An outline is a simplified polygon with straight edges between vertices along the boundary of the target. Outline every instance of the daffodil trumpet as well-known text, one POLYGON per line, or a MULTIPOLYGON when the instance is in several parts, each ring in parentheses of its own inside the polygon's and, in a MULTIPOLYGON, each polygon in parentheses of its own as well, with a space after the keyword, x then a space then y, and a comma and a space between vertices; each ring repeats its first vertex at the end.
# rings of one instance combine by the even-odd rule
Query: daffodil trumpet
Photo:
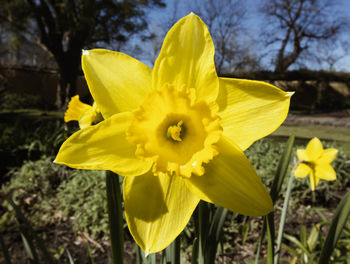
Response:
POLYGON ((334 148, 324 149, 320 140, 316 137, 312 138, 305 149, 297 149, 297 155, 299 162, 297 166, 294 171, 294 175, 299 178, 303 178, 309 176, 311 190, 314 191, 320 180, 321 179, 329 181, 333 181, 336 180, 336 174, 334 170, 331 165, 331 163, 335 158, 338 152, 338 150, 334 148))
POLYGON ((200 199, 229 209, 238 213, 253 216, 265 215, 273 209, 271 198, 256 172, 243 153, 253 142, 273 132, 286 118, 292 93, 285 92, 265 82, 223 78, 217 76, 214 61, 214 46, 207 28, 199 17, 192 13, 179 21, 171 28, 166 37, 153 69, 138 61, 122 53, 99 49, 83 51, 82 66, 90 91, 105 120, 96 125, 78 131, 64 142, 56 158, 56 162, 75 168, 109 170, 124 176, 123 193, 126 220, 131 233, 137 243, 147 254, 160 251, 166 247, 177 237, 187 224, 200 199))
POLYGON ((92 106, 84 103, 80 101, 79 96, 80 95, 76 95, 71 98, 71 99, 68 105, 67 109, 64 115, 64 120, 66 123, 72 121, 78 121, 80 129, 82 129, 98 123, 99 122, 103 120, 103 118, 95 102, 92 106))

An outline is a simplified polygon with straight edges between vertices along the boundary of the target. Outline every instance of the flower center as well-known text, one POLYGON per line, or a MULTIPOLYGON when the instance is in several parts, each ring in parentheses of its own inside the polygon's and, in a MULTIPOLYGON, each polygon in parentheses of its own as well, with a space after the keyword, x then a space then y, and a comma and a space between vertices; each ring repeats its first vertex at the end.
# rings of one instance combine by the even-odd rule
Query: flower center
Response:
POLYGON ((219 118, 216 114, 217 108, 216 104, 211 104, 201 101, 196 101, 194 89, 189 89, 184 86, 178 89, 171 85, 167 84, 162 87, 163 88, 152 91, 140 107, 133 113, 134 117, 127 132, 127 139, 131 142, 137 145, 136 151, 136 155, 141 158, 152 159, 154 162, 153 169, 153 173, 157 175, 160 173, 173 174, 184 177, 190 177, 193 173, 201 176, 204 172, 203 163, 208 163, 218 152, 214 144, 218 141, 221 135, 222 131, 219 118))
POLYGON ((178 125, 169 126, 167 132, 167 137, 172 140, 176 142, 181 142, 182 140, 184 130, 183 132, 182 128, 183 122, 181 119, 177 124, 178 125))

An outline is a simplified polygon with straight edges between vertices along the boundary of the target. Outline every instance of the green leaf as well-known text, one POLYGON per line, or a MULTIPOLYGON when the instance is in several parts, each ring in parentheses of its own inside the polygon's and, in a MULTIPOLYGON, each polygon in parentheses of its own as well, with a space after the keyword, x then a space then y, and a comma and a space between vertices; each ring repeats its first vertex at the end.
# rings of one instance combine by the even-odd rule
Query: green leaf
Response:
POLYGON ((70 264, 75 264, 75 263, 71 255, 69 250, 67 248, 66 251, 68 258, 70 264))
POLYGON ((296 238, 295 237, 290 235, 285 234, 282 236, 287 239, 293 243, 299 248, 309 257, 310 257, 310 253, 307 248, 303 245, 301 241, 300 241, 296 238))
POLYGON ((307 247, 307 232, 306 227, 305 225, 301 225, 300 228, 300 240, 304 247, 307 247))
POLYGON ((320 258, 318 263, 321 264, 325 264, 329 263, 330 258, 338 240, 341 234, 341 233, 350 213, 350 191, 348 191, 341 201, 337 207, 330 226, 326 239, 321 252, 320 258))
POLYGON ((272 199, 273 203, 275 203, 277 199, 279 194, 286 175, 287 173, 288 166, 290 162, 293 147, 294 143, 295 137, 294 135, 291 135, 288 140, 286 144, 286 148, 285 148, 280 161, 278 165, 275 177, 272 186, 271 185, 270 195, 272 199))
POLYGON ((293 187, 294 179, 295 178, 294 175, 290 175, 290 180, 289 178, 287 189, 285 198, 281 215, 279 226, 277 239, 276 244, 275 259, 275 263, 279 263, 280 252, 282 243, 282 239, 284 234, 284 227, 286 220, 291 192, 293 187))
POLYGON ((180 255, 181 257, 180 250, 180 234, 165 250, 165 255, 166 263, 169 264, 180 264, 180 255))
POLYGON ((119 176, 110 171, 106 171, 106 184, 107 198, 107 202, 109 221, 109 225, 111 245, 112 257, 113 264, 123 263, 124 255, 124 235, 123 222, 122 199, 121 191, 120 189, 119 176))
POLYGON ((320 224, 317 224, 313 226, 309 236, 307 240, 307 245, 311 253, 314 250, 317 244, 320 232, 320 224))
POLYGON ((274 223, 274 212, 271 212, 271 213, 267 215, 265 219, 266 219, 268 240, 267 257, 267 263, 270 264, 274 264, 274 238, 275 234, 274 223))
POLYGON ((192 249, 191 264, 198 264, 198 260, 197 262, 198 256, 198 238, 196 237, 193 242, 192 249))
MULTIPOLYGON (((282 185, 285 179, 285 178, 290 160, 294 143, 295 137, 294 135, 291 135, 288 140, 286 144, 286 146, 283 153, 278 165, 274 179, 270 190, 270 195, 274 204, 275 204, 281 190, 282 185)), ((254 264, 258 264, 259 263, 259 259, 261 248, 265 236, 267 225, 266 227, 267 217, 265 215, 263 225, 258 243, 256 256, 254 264)), ((276 249, 275 254, 279 254, 280 247, 276 249)), ((273 224, 272 220, 271 222, 270 220, 271 224, 273 224)), ((277 263, 279 262, 274 261, 277 263)))
POLYGON ((207 263, 214 263, 219 242, 221 239, 223 231, 223 227, 228 211, 226 208, 221 207, 217 207, 215 211, 215 213, 210 226, 205 248, 206 254, 207 263))
POLYGON ((89 243, 86 244, 88 256, 89 262, 91 264, 95 264, 95 263, 92 256, 89 243))
POLYGON ((26 253, 31 264, 34 264, 39 263, 37 254, 36 253, 35 249, 32 243, 33 242, 29 240, 29 242, 23 233, 21 233, 21 236, 26 253))
POLYGON ((10 197, 8 201, 14 209, 15 211, 16 217, 18 221, 20 224, 20 229, 24 236, 27 240, 26 240, 31 249, 31 251, 34 255, 34 257, 36 256, 36 252, 34 246, 34 239, 37 243, 37 245, 42 252, 47 262, 52 264, 56 263, 56 261, 49 252, 46 247, 44 242, 36 233, 27 219, 21 211, 20 209, 14 202, 10 197))

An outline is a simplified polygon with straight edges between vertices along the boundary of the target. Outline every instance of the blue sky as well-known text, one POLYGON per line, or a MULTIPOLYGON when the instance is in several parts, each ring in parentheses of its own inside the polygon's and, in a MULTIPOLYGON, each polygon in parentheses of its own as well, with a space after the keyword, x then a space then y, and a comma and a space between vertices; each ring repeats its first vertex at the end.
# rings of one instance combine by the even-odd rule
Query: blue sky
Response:
MULTIPOLYGON (((174 15, 174 7, 175 1, 177 2, 177 10, 176 15, 177 19, 178 19, 186 15, 192 11, 189 6, 189 0, 184 0, 165 0, 167 7, 163 9, 159 9, 151 10, 149 14, 151 24, 156 27, 164 27, 165 24, 169 24, 171 20, 174 15)), ((262 15, 258 11, 258 7, 260 3, 261 5, 262 0, 248 0, 244 2, 248 8, 247 18, 246 23, 246 27, 250 35, 258 36, 260 32, 259 28, 263 19, 262 15)), ((339 70, 350 72, 350 53, 336 64, 336 69, 339 70)), ((332 0, 338 2, 340 11, 341 12, 345 10, 350 10, 350 0, 332 0)), ((348 38, 350 41, 350 30, 342 38, 348 38)), ((314 67, 311 64, 310 67, 314 67)), ((267 59, 270 61, 270 58, 267 59)), ((317 65, 314 66, 317 67, 317 65)))

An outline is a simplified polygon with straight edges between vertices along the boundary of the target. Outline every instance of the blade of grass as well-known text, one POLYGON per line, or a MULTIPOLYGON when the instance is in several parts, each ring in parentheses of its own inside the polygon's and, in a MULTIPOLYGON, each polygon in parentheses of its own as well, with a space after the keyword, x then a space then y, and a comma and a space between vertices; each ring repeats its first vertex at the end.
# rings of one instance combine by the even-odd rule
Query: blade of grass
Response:
POLYGON ((284 227, 286 220, 291 192, 293 187, 294 179, 295 177, 291 173, 287 188, 286 195, 284 202, 279 225, 277 240, 276 242, 275 259, 275 263, 279 263, 280 253, 282 243, 282 239, 284 230, 284 227))
POLYGON ((228 211, 226 208, 221 207, 217 207, 217 208, 214 215, 209 229, 208 236, 206 244, 206 258, 208 259, 208 263, 214 263, 216 255, 218 245, 222 235, 223 229, 223 227, 228 211))
POLYGON ((310 257, 310 253, 308 249, 303 244, 303 243, 293 236, 286 234, 282 235, 288 240, 295 244, 298 247, 309 257, 310 257))
MULTIPOLYGON (((274 238, 275 234, 274 225, 274 214, 272 211, 271 213, 267 215, 265 219, 266 219, 267 233, 268 240, 267 257, 267 263, 270 264, 274 264, 274 238)), ((277 261, 276 263, 278 263, 277 261)))
POLYGON ((290 161, 292 153, 293 145, 294 145, 295 137, 294 135, 291 135, 288 140, 286 144, 286 147, 282 155, 282 157, 278 165, 275 177, 272 186, 271 185, 270 195, 274 204, 275 204, 276 201, 278 197, 285 178, 290 161))
POLYGON ((90 247, 89 243, 86 244, 88 256, 89 262, 91 264, 95 264, 95 263, 92 256, 90 247))
POLYGON ((21 233, 21 237, 23 242, 24 248, 30 263, 33 264, 35 264, 39 263, 38 257, 34 247, 31 240, 28 241, 26 237, 23 233, 21 233))
POLYGON ((339 238, 350 213, 350 191, 348 191, 341 201, 337 207, 333 217, 325 242, 323 246, 319 260, 318 264, 326 264, 328 263, 334 249, 339 238))
MULTIPOLYGON (((290 162, 292 151, 295 139, 295 135, 291 135, 288 139, 286 143, 286 146, 283 153, 278 165, 274 179, 270 191, 270 195, 274 205, 280 193, 287 171, 290 162)), ((267 220, 267 216, 265 216, 264 219, 260 237, 258 243, 257 247, 257 251, 255 261, 254 263, 257 264, 259 263, 259 260, 261 248, 265 235, 267 226, 266 225, 267 220)))
POLYGON ((52 255, 51 255, 47 249, 43 240, 38 236, 37 235, 35 231, 32 227, 28 220, 21 211, 20 209, 14 202, 10 197, 8 201, 15 211, 16 217, 20 224, 20 228, 23 224, 24 228, 21 230, 23 230, 25 235, 29 242, 32 240, 37 242, 37 244, 38 248, 42 251, 43 255, 48 263, 52 263, 52 264, 56 263, 56 261, 52 255))
POLYGON ((6 264, 11 264, 11 260, 9 254, 8 249, 5 244, 5 241, 4 241, 2 233, 0 231, 0 244, 3 254, 5 261, 6 264))
POLYGON ((180 264, 180 258, 181 254, 180 249, 180 234, 166 249, 166 254, 167 264, 180 264))
POLYGON ((75 264, 75 263, 71 255, 69 250, 67 248, 66 251, 68 258, 70 264, 75 264))
POLYGON ((198 230, 197 235, 198 233, 198 263, 201 264, 206 263, 206 258, 205 254, 207 238, 208 237, 209 221, 210 223, 209 214, 209 210, 208 203, 203 201, 200 201, 198 207, 198 230))
POLYGON ((196 264, 198 263, 197 258, 198 260, 198 238, 196 237, 193 242, 192 248, 191 263, 192 264, 196 264))
POLYGON ((109 221, 109 226, 111 245, 112 256, 112 260, 113 264, 123 263, 124 255, 124 241, 123 222, 122 199, 120 187, 119 176, 110 171, 106 171, 106 182, 107 202, 109 221))

